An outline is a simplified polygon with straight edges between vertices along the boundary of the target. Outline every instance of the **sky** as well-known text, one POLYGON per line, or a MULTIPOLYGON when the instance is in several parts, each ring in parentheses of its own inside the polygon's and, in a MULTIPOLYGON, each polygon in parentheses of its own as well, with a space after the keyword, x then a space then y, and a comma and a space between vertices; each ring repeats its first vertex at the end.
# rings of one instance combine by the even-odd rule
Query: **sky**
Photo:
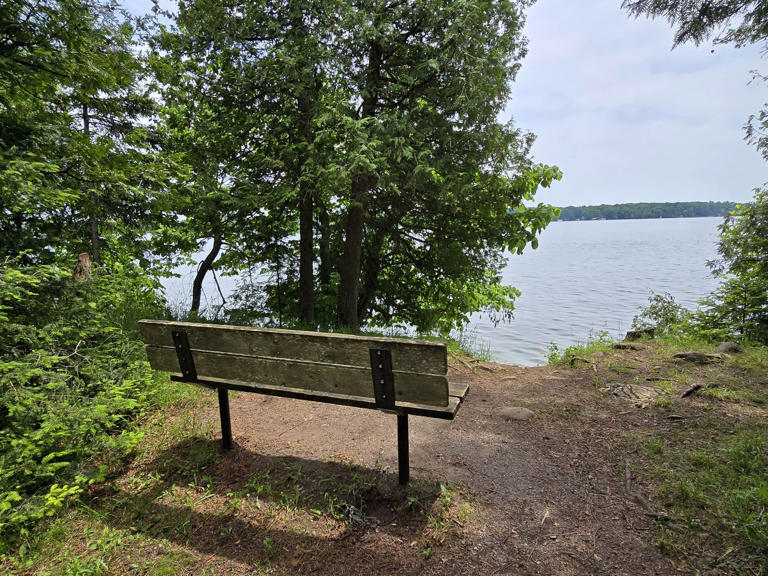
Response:
POLYGON ((755 188, 766 182, 766 164, 755 149, 744 142, 743 123, 764 104, 768 86, 750 83, 752 70, 766 67, 756 46, 739 50, 721 45, 681 46, 672 50, 673 31, 665 20, 634 19, 621 9, 619 0, 540 0, 527 12, 526 35, 529 39, 528 53, 513 89, 513 98, 504 115, 505 120, 512 116, 517 126, 537 134, 533 152, 536 161, 559 166, 564 174, 563 180, 537 194, 536 200, 560 206, 607 203, 712 200, 749 201, 755 188))
MULTIPOLYGON (((513 89, 513 97, 501 119, 513 118, 517 126, 538 135, 533 151, 535 161, 559 166, 564 173, 563 180, 537 194, 536 200, 560 206, 608 203, 710 200, 749 201, 755 188, 766 182, 766 164, 756 150, 745 143, 743 126, 750 114, 759 111, 768 89, 765 84, 751 84, 751 70, 768 68, 755 47, 738 50, 727 46, 687 45, 672 49, 673 30, 664 20, 633 19, 620 7, 621 0, 540 0, 527 12, 528 53, 513 89)), ((124 0, 124 5, 138 15, 151 6, 151 0, 124 0)))

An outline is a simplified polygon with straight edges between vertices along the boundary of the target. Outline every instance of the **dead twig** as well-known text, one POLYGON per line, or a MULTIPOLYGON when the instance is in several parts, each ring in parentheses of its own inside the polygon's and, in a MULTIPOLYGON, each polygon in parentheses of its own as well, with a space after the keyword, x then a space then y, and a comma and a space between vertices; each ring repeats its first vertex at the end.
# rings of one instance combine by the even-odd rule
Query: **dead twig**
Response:
POLYGON ((687 389, 681 396, 681 398, 685 398, 693 394, 702 388, 702 384, 694 384, 687 389))

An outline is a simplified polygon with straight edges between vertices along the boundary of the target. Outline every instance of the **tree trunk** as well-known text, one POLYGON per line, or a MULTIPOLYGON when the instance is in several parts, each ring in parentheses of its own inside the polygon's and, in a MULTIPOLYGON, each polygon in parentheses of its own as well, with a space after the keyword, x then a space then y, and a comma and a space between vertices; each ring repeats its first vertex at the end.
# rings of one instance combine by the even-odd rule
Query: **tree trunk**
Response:
POLYGON ((337 313, 337 319, 340 325, 357 332, 360 325, 357 311, 360 277, 360 270, 364 223, 364 199, 368 189, 367 182, 360 177, 353 185, 352 196, 346 220, 344 250, 340 278, 337 313))
MULTIPOLYGON (((101 262, 100 255, 100 237, 99 232, 98 209, 99 199, 95 191, 91 190, 90 195, 90 201, 91 207, 90 209, 89 220, 91 247, 91 262, 98 264, 101 262)), ((83 103, 82 108, 83 130, 84 135, 90 140, 90 118, 88 105, 83 103)))
POLYGON ((190 317, 196 317, 199 312, 203 280, 208 271, 212 268, 213 263, 217 257, 222 246, 222 239, 221 235, 215 235, 213 239, 213 245, 211 250, 204 260, 200 264, 197 273, 193 282, 192 303, 190 310, 190 317))
POLYGON ((314 291, 314 273, 313 269, 314 263, 313 232, 313 197, 311 187, 309 183, 302 182, 300 186, 300 232, 299 247, 300 251, 299 274, 299 289, 300 319, 303 324, 309 326, 314 323, 315 310, 314 291))
POLYGON ((289 37, 300 49, 300 57, 295 63, 295 87, 298 127, 297 142, 299 149, 303 149, 303 154, 299 154, 293 166, 294 176, 299 183, 299 319, 304 325, 311 326, 315 324, 314 266, 314 241, 313 216, 315 191, 313 181, 304 177, 304 168, 309 161, 314 138, 313 119, 313 110, 319 93, 316 72, 308 54, 305 50, 309 34, 305 20, 303 3, 295 1, 288 1, 291 26, 288 32, 289 37))
POLYGON ((365 257, 361 265, 362 290, 358 298, 358 317, 362 318, 369 312, 379 285, 379 274, 381 270, 381 246, 386 236, 384 228, 378 228, 371 239, 366 241, 365 257))
POLYGON ((326 207, 324 206, 319 209, 319 231, 320 235, 319 242, 319 256, 320 260, 319 267, 319 283, 323 290, 327 290, 329 286, 331 277, 331 266, 332 268, 330 247, 331 239, 331 229, 330 216, 326 207))
POLYGON ((313 226, 314 206, 314 185, 312 181, 302 177, 303 167, 309 160, 307 156, 314 138, 314 131, 312 126, 313 100, 317 98, 318 89, 311 66, 304 67, 310 77, 305 80, 307 84, 300 87, 297 98, 297 102, 300 118, 300 138, 305 146, 305 157, 300 159, 296 167, 296 176, 299 181, 299 251, 299 307, 300 319, 303 324, 310 326, 314 324, 315 318, 314 269, 314 230, 313 226))
MULTIPOLYGON (((366 199, 373 182, 372 175, 365 173, 360 173, 354 177, 351 187, 350 200, 345 229, 344 251, 341 269, 337 313, 337 320, 340 325, 354 331, 359 331, 360 319, 358 315, 358 301, 361 267, 361 257, 366 199)), ((375 42, 369 45, 368 66, 366 77, 366 88, 361 110, 361 118, 374 117, 378 104, 382 58, 382 47, 375 42)))

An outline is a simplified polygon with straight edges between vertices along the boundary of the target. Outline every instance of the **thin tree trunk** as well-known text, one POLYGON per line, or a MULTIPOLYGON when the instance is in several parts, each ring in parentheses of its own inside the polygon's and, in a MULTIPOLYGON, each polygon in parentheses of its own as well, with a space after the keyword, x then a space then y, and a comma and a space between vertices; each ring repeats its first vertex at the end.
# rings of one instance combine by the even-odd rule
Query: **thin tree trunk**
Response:
POLYGON ((300 321, 308 326, 313 324, 315 315, 314 281, 313 213, 313 195, 309 183, 302 183, 300 187, 300 232, 299 247, 300 251, 299 274, 300 321))
POLYGON ((300 160, 296 167, 296 175, 300 182, 299 187, 299 291, 300 322, 308 326, 313 325, 315 320, 314 263, 314 186, 313 182, 302 177, 303 166, 308 162, 311 146, 314 139, 314 131, 312 125, 313 100, 317 98, 318 89, 311 66, 304 67, 311 76, 305 80, 308 84, 300 87, 297 99, 297 104, 300 116, 301 130, 300 137, 305 145, 305 157, 300 160))
MULTIPOLYGON (((98 209, 99 199, 95 191, 91 190, 89 195, 91 207, 89 217, 89 221, 91 245, 91 262, 98 264, 101 262, 100 253, 100 237, 99 232, 98 209)), ((83 132, 86 137, 90 140, 90 118, 88 106, 85 102, 82 106, 83 132)))
POLYGON ((367 240, 364 260, 361 264, 362 289, 358 299, 358 317, 364 317, 368 312, 378 289, 379 281, 379 274, 381 270, 381 246, 385 238, 385 229, 377 229, 372 239, 367 240))
MULTIPOLYGON (((299 320, 307 326, 313 325, 315 318, 313 220, 314 198, 314 186, 311 180, 303 179, 303 170, 308 162, 312 143, 314 139, 313 120, 313 108, 319 92, 316 82, 316 75, 308 54, 300 50, 300 57, 295 63, 297 76, 295 80, 298 129, 297 142, 304 150, 304 154, 295 159, 294 176, 299 184, 299 320)), ((288 2, 291 26, 288 32, 289 39, 301 47, 305 47, 308 36, 304 13, 305 5, 294 0, 288 2)))
POLYGON ((332 265, 330 248, 331 238, 331 231, 330 216, 326 207, 322 206, 319 210, 319 231, 320 235, 319 242, 319 256, 320 260, 319 267, 319 283, 323 290, 327 290, 330 283, 332 265))
MULTIPOLYGON (((351 186, 350 201, 345 228, 345 243, 341 269, 337 313, 337 320, 339 324, 353 331, 359 331, 360 319, 358 315, 358 298, 360 285, 361 255, 364 230, 364 220, 366 200, 374 179, 368 173, 361 173, 354 178, 351 186)), ((362 119, 376 115, 382 60, 382 47, 377 43, 373 43, 369 46, 368 65, 366 84, 366 95, 363 100, 361 112, 362 119)))
POLYGON ((198 315, 200 306, 203 280, 208 271, 211 270, 212 266, 220 251, 222 246, 222 239, 221 235, 215 235, 213 239, 213 245, 211 250, 204 260, 200 264, 197 273, 193 282, 192 299, 192 304, 190 310, 190 317, 195 317, 198 315))

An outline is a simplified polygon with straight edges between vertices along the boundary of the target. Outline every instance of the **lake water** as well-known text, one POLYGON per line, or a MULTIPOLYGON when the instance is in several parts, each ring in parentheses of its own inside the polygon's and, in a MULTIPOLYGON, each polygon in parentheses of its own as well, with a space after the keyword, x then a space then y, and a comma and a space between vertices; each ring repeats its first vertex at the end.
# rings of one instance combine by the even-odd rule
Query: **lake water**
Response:
MULTIPOLYGON (((590 335, 604 330, 619 340, 629 328, 640 307, 646 305, 651 292, 672 294, 679 303, 693 308, 699 299, 712 291, 717 285, 705 263, 716 256, 717 226, 722 218, 674 219, 567 222, 554 222, 541 234, 538 250, 527 249, 524 254, 511 256, 503 279, 523 292, 517 301, 514 320, 495 326, 486 318, 475 316, 467 329, 482 345, 489 346, 494 359, 501 362, 524 365, 544 364, 547 345, 554 341, 560 348, 587 341, 590 335)), ((181 308, 188 308, 194 269, 179 268, 182 277, 164 281, 168 302, 181 308)), ((204 287, 204 308, 221 302, 218 292, 209 274, 204 287)), ((219 278, 225 296, 235 287, 234 278, 219 278)))
POLYGON ((570 345, 587 341, 590 335, 606 330, 613 338, 622 339, 639 308, 647 304, 650 294, 668 292, 681 304, 694 308, 699 299, 712 291, 717 285, 705 263, 716 256, 717 226, 722 218, 673 219, 554 222, 541 235, 538 250, 525 250, 523 255, 510 257, 503 281, 519 288, 523 294, 517 300, 514 321, 494 327, 487 318, 474 317, 469 327, 481 344, 489 345, 495 361, 524 365, 544 364, 547 345, 552 341, 562 349, 570 345))

